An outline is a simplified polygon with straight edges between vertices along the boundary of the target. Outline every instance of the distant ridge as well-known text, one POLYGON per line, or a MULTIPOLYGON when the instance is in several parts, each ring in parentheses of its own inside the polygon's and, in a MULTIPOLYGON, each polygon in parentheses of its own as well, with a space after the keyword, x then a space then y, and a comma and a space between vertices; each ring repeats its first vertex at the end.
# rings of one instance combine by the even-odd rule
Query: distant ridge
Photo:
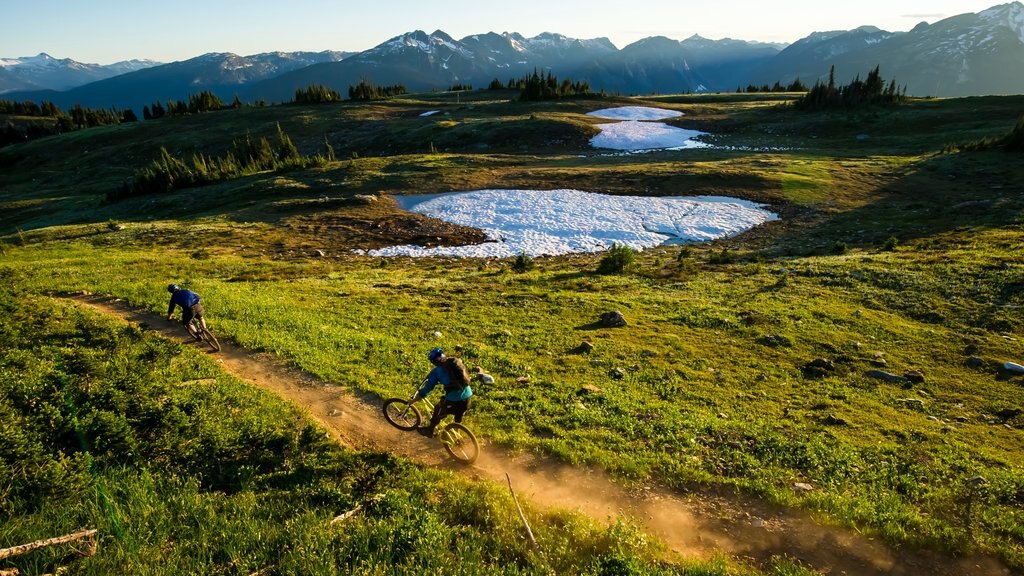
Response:
POLYGON ((169 64, 133 61, 97 68, 67 60, 56 60, 44 54, 31 58, 0 60, 0 98, 22 100, 50 100, 65 108, 77 103, 90 107, 140 108, 154 100, 181 99, 207 89, 230 101, 236 94, 244 101, 286 102, 292 99, 296 89, 319 83, 346 95, 349 86, 367 78, 380 85, 402 84, 412 91, 445 90, 456 84, 484 88, 495 79, 505 82, 536 71, 552 71, 560 78, 590 82, 591 89, 623 94, 715 92, 801 80, 808 85, 826 78, 834 65, 837 81, 846 82, 880 65, 885 79, 895 78, 911 95, 954 96, 1024 93, 1024 4, 1016 1, 975 13, 960 14, 931 24, 921 23, 908 32, 889 32, 870 25, 850 30, 815 32, 789 45, 729 39, 711 40, 695 35, 681 41, 663 37, 646 38, 619 49, 606 38, 576 39, 548 31, 530 39, 514 32, 473 34, 458 41, 439 29, 431 33, 418 30, 399 35, 361 53, 268 53, 249 56, 215 53, 169 64), (92 80, 98 73, 110 76, 92 80))

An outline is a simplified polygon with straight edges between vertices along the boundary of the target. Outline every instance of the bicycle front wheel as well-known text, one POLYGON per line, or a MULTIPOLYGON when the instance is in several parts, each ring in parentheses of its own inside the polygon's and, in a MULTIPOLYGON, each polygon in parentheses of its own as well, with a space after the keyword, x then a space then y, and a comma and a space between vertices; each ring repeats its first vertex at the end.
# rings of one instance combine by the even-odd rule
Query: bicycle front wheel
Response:
POLYGON ((464 463, 470 464, 476 461, 480 450, 478 441, 473 432, 463 425, 459 423, 451 423, 441 432, 440 437, 446 451, 454 458, 464 463))
POLYGON ((416 407, 410 404, 405 400, 398 398, 386 399, 383 405, 383 412, 386 419, 390 424, 399 429, 405 431, 410 431, 416 429, 419 425, 421 421, 421 416, 416 407))
POLYGON ((204 338, 214 351, 220 351, 221 347, 218 341, 209 329, 200 327, 201 332, 204 338))

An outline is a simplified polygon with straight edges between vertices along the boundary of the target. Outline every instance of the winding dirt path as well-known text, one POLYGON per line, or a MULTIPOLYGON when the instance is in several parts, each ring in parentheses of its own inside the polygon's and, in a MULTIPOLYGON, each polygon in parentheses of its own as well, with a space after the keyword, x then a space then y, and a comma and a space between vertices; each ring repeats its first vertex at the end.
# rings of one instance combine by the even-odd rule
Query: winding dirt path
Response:
MULTIPOLYGON (((546 507, 577 510, 603 521, 622 516, 632 518, 666 543, 669 548, 686 556, 706 558, 723 553, 761 565, 775 556, 788 556, 827 574, 907 576, 1006 576, 1014 574, 997 560, 986 557, 955 558, 942 553, 914 550, 896 550, 852 531, 819 524, 800 511, 771 507, 752 499, 693 493, 684 494, 655 487, 624 488, 599 471, 582 469, 534 455, 512 455, 487 444, 473 467, 463 467, 450 460, 436 442, 388 426, 380 411, 380 398, 331 384, 289 367, 272 355, 247 351, 222 340, 223 350, 215 356, 225 371, 255 386, 266 389, 301 406, 305 412, 325 427, 340 442, 354 449, 383 451, 398 454, 431 466, 451 468, 477 479, 504 483, 508 472, 518 495, 546 507)), ((118 300, 97 296, 75 297, 77 303, 151 329, 166 337, 185 340, 182 326, 159 316, 135 310, 118 300)))

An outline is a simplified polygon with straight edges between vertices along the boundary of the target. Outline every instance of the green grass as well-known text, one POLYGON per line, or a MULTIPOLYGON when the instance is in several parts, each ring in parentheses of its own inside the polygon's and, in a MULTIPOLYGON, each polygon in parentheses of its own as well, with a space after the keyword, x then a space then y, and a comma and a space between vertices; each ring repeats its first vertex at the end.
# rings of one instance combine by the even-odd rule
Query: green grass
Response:
POLYGON ((798 114, 771 97, 696 96, 519 105, 483 96, 472 102, 424 95, 361 106, 287 107, 222 114, 215 122, 185 117, 142 124, 131 133, 106 128, 0 150, 6 230, 0 278, 30 294, 84 290, 110 294, 158 314, 166 309, 164 285, 174 280, 202 293, 216 332, 248 348, 274 353, 330 382, 386 396, 408 392, 426 370, 423 353, 438 343, 491 372, 498 382, 478 390, 473 426, 501 447, 553 455, 568 462, 599 466, 628 481, 654 481, 687 490, 739 490, 778 504, 800 507, 896 544, 996 555, 1015 568, 1024 567, 1022 418, 996 419, 996 412, 1020 407, 1020 379, 1001 376, 997 365, 1020 358, 1024 273, 1021 263, 1024 167, 1004 152, 938 153, 953 137, 1004 135, 1018 118, 1020 97, 916 101, 900 108, 845 114, 798 114), (627 275, 597 275, 601 255, 536 258, 532 269, 516 272, 511 261, 367 259, 346 251, 387 242, 372 225, 402 216, 388 201, 361 202, 356 194, 409 194, 490 187, 547 189, 569 187, 612 193, 731 195, 770 203, 784 219, 713 246, 647 250, 627 275), (323 169, 251 177, 172 195, 105 204, 96 199, 121 170, 78 150, 102 150, 107 155, 138 149, 122 166, 148 163, 144 150, 175 140, 214 152, 242 130, 260 131, 278 121, 304 154, 335 133, 339 161, 323 169), (653 102, 687 112, 676 124, 714 132, 717 143, 734 147, 622 157, 597 156, 585 148, 592 120, 582 113, 602 106, 653 102), (906 387, 869 378, 880 357, 890 372, 923 371, 925 383, 906 387), (630 325, 616 330, 594 327, 601 312, 622 310, 630 325), (816 380, 802 369, 817 357, 834 361, 835 370, 816 380), (444 109, 450 116, 418 118, 427 109, 444 109), (588 356, 575 351, 583 339, 596 345, 588 356), (793 482, 811 482, 814 492, 796 493, 793 482), (972 493, 969 480, 980 475, 988 484, 972 493), (309 259, 311 248, 325 248, 329 258, 309 259))

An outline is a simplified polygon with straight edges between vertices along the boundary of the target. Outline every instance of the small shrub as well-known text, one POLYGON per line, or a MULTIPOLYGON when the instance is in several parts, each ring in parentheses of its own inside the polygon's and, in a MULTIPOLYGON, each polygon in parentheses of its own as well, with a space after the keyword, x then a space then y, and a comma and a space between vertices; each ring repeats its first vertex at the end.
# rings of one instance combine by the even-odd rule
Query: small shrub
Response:
POLYGON ((712 253, 709 257, 708 262, 711 264, 732 264, 735 260, 735 255, 727 248, 723 248, 719 253, 712 253))
POLYGON ((689 245, 683 245, 680 249, 676 257, 676 261, 680 262, 693 256, 693 248, 689 245))
POLYGON ((841 241, 836 241, 830 248, 830 252, 835 255, 840 255, 845 254, 849 251, 849 247, 845 242, 841 241))
POLYGON ((527 272, 535 267, 535 263, 532 257, 525 253, 520 253, 515 259, 511 267, 514 272, 521 273, 527 272))
POLYGON ((896 250, 898 243, 898 239, 894 236, 890 236, 885 242, 882 246, 882 250, 891 252, 896 250))
POLYGON ((602 258, 597 271, 601 274, 618 274, 623 272, 636 261, 637 255, 635 250, 624 244, 613 243, 612 246, 602 258))

